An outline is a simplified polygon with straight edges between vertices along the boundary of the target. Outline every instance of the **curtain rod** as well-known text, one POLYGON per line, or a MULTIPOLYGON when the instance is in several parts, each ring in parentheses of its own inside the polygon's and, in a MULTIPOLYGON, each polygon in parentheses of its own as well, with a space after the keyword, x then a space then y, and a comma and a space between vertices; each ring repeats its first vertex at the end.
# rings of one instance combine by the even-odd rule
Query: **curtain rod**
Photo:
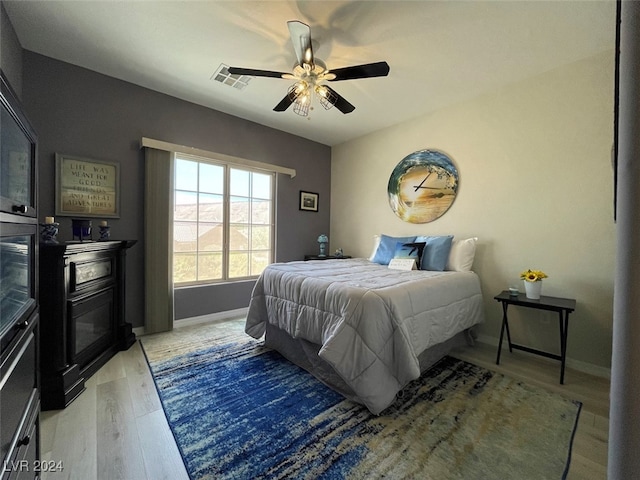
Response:
POLYGON ((289 168, 264 162, 255 161, 233 156, 203 150, 193 147, 184 146, 158 140, 142 137, 141 142, 141 148, 146 147, 167 151, 192 155, 243 165, 259 169, 271 171, 288 175, 293 179, 296 175, 296 170, 289 168))

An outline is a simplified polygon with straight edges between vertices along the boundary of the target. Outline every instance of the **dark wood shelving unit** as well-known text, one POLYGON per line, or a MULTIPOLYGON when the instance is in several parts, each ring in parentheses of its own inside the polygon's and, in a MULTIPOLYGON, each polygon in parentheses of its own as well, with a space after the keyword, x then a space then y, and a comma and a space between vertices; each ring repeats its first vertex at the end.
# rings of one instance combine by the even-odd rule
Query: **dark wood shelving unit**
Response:
POLYGON ((4 74, 0 72, 1 139, 0 190, 0 435, 0 458, 3 467, 0 476, 2 480, 39 479, 40 472, 35 470, 40 458, 40 442, 39 423, 40 401, 39 350, 40 337, 38 275, 37 164, 37 136, 25 115, 22 107, 4 74))

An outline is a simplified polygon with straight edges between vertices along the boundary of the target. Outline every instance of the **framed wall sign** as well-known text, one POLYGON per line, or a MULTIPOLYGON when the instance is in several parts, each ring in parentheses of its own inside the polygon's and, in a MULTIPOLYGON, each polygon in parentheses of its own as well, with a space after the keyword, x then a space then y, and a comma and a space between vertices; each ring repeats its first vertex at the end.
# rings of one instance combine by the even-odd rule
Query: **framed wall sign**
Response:
POLYGON ((299 209, 304 210, 317 212, 318 208, 319 194, 311 192, 300 191, 300 198, 299 209))
POLYGON ((114 218, 119 218, 119 164, 87 159, 60 154, 56 154, 56 215, 62 216, 114 218))
POLYGON ((412 223, 428 223, 440 217, 449 209, 456 197, 458 188, 459 176, 457 168, 447 155, 437 150, 421 150, 408 155, 396 166, 391 175, 388 184, 388 197, 390 205, 395 214, 404 221, 412 223))

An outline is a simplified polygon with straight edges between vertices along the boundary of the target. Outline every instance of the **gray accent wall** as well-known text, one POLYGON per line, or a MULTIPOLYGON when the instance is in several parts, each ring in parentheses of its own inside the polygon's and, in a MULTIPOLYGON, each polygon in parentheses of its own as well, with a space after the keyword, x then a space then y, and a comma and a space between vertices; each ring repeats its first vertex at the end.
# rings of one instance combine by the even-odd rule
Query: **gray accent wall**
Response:
POLYGON ((6 77, 11 84, 14 92, 22 99, 22 49, 14 29, 4 8, 4 4, 0 1, 0 65, 6 77))
MULTIPOLYGON (((306 253, 315 253, 318 247, 316 240, 320 233, 329 234, 329 212, 331 157, 330 147, 169 96, 38 54, 23 50, 22 98, 30 120, 39 135, 39 211, 42 218, 55 215, 55 153, 120 163, 120 219, 109 219, 112 239, 133 239, 139 241, 127 254, 127 319, 135 327, 142 326, 144 317, 144 251, 144 155, 140 147, 141 138, 146 137, 257 161, 265 162, 296 169, 298 175, 294 178, 279 174, 276 204, 276 261, 302 260, 306 253), (320 204, 318 213, 298 210, 299 190, 319 192, 320 204)), ((248 305, 254 281, 177 289, 175 296, 176 319, 180 319, 242 308, 248 305)), ((71 240, 71 217, 55 217, 60 224, 59 241, 71 240)), ((226 87, 212 83, 211 89, 226 87)))

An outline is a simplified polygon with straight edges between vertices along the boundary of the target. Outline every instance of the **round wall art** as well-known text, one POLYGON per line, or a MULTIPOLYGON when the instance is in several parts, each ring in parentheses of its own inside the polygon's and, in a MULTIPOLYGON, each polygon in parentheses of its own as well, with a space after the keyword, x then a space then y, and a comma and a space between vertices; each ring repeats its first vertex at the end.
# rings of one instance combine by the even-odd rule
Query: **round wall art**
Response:
POLYGON ((391 208, 402 220, 412 223, 428 223, 440 217, 449 209, 456 197, 457 193, 459 178, 457 169, 449 157, 441 152, 433 150, 422 150, 410 154, 400 161, 391 174, 388 185, 388 195, 391 208))

